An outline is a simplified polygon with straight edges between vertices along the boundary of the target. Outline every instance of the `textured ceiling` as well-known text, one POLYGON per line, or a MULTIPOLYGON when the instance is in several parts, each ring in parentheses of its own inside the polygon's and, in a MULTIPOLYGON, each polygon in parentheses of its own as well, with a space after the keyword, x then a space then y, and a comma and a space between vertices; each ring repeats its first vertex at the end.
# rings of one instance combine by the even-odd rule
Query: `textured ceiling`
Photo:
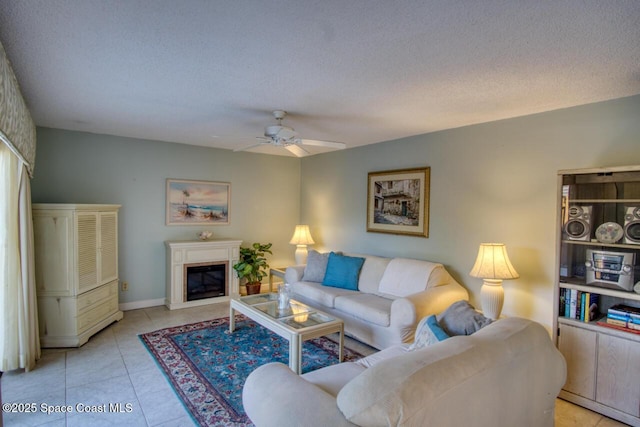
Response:
MULTIPOLYGON (((284 123, 295 128, 303 138, 345 142, 349 148, 418 134, 633 95, 640 93, 640 0, 575 0, 553 1, 525 0, 420 0, 414 1, 358 0, 0 0, 0 39, 6 50, 36 124, 42 126, 231 149, 254 144, 266 125, 272 123, 271 109, 285 109, 290 113, 284 123)), ((274 154, 291 155, 285 149, 271 149, 274 154)))

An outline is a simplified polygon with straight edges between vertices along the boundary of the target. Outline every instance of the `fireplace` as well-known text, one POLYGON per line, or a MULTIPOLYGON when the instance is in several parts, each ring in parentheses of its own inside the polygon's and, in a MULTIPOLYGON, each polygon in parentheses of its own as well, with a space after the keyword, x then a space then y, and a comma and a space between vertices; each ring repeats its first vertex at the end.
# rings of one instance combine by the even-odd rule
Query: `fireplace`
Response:
POLYGON ((184 264, 184 297, 183 301, 193 301, 210 298, 223 297, 228 295, 228 271, 229 263, 226 261, 222 262, 199 263, 191 264, 184 264))
POLYGON ((202 241, 166 241, 166 293, 165 304, 171 310, 229 301, 232 298, 239 296, 239 284, 237 276, 232 269, 233 265, 238 262, 241 240, 221 238, 202 241))

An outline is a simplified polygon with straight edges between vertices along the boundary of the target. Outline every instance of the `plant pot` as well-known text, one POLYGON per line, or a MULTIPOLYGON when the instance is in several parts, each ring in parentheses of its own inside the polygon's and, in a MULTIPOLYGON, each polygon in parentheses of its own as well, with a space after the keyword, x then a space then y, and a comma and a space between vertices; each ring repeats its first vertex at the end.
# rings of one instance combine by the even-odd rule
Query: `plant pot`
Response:
POLYGON ((247 295, 251 295, 258 294, 260 293, 261 283, 259 282, 253 282, 251 283, 246 283, 245 288, 246 286, 246 291, 247 295))

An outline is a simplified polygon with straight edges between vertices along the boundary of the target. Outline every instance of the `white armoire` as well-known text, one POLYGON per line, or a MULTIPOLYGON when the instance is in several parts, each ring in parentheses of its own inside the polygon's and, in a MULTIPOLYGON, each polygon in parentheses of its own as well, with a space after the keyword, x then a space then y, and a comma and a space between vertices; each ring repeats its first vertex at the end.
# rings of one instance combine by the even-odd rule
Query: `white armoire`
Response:
POLYGON ((84 204, 33 204, 33 212, 36 276, 41 347, 80 347, 94 334, 115 321, 121 320, 123 316, 118 303, 118 222, 117 215, 120 205, 84 204))

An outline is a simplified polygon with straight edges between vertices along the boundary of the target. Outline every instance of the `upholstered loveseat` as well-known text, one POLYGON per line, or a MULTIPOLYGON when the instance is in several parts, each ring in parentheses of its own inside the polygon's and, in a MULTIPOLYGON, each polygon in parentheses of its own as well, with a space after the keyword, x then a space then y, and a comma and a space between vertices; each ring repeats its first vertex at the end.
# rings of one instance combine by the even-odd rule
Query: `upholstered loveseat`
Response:
POLYGON ((468 299, 468 292, 450 276, 442 264, 426 261, 402 258, 388 258, 369 255, 353 254, 321 253, 311 250, 306 265, 287 267, 284 281, 290 285, 295 299, 340 318, 344 321, 346 334, 378 349, 413 340, 415 329, 419 320, 427 315, 440 313, 455 301, 468 299))
POLYGON ((518 426, 553 427, 555 399, 566 379, 566 365, 562 356, 552 343, 546 330, 535 322, 519 318, 505 318, 492 323, 472 335, 455 336, 410 352, 408 345, 396 345, 356 362, 347 362, 330 366, 298 376, 284 364, 272 363, 259 367, 248 376, 243 391, 243 405, 247 414, 257 427, 318 426, 445 426, 507 427, 518 426))

